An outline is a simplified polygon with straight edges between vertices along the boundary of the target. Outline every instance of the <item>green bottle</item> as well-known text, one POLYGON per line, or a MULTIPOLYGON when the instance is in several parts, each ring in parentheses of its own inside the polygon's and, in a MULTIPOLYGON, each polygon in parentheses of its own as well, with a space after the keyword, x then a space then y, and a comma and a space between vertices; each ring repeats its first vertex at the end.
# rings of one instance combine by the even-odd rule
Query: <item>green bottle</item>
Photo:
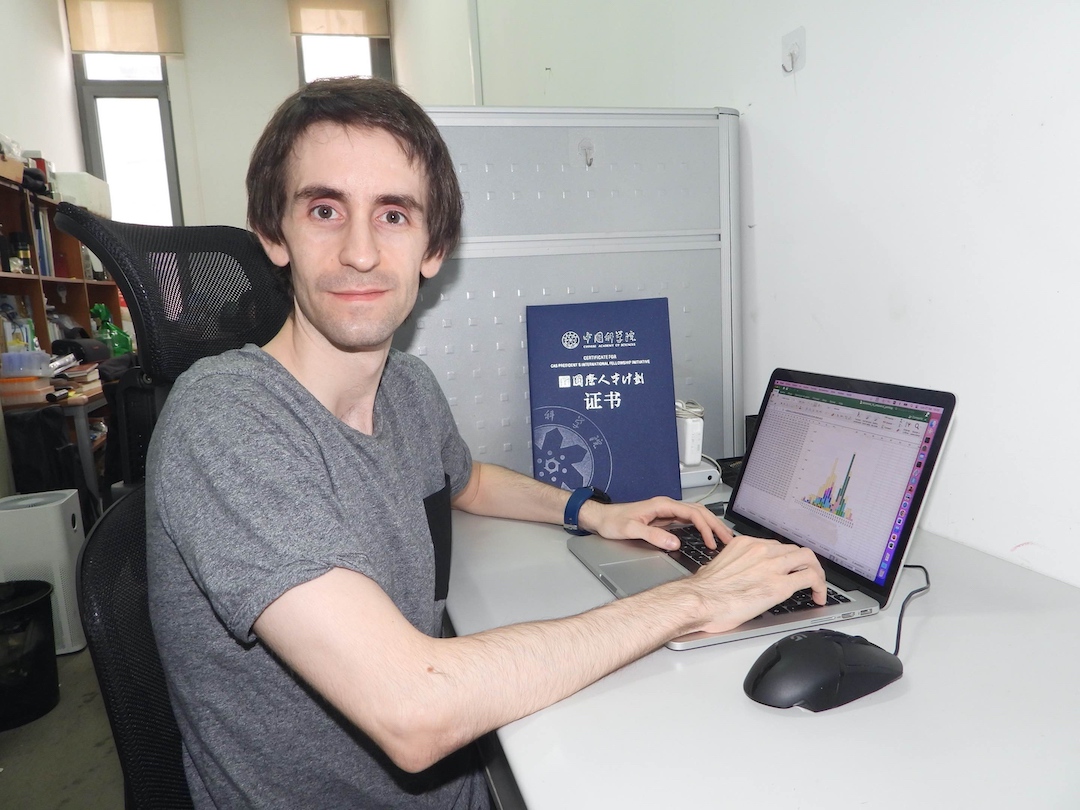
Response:
POLYGON ((132 344, 130 336, 112 322, 110 310, 102 303, 98 303, 91 307, 90 313, 95 325, 95 336, 109 347, 113 357, 132 352, 132 344))

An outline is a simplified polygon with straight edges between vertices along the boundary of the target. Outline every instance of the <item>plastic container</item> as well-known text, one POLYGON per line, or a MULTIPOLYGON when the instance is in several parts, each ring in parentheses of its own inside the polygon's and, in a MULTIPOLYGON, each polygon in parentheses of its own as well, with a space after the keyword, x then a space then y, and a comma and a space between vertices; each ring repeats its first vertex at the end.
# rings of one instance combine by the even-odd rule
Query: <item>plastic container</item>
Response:
POLYGON ((7 352, 0 354, 0 377, 51 377, 50 365, 52 358, 49 353, 42 351, 23 351, 19 352, 7 352))
POLYGON ((59 680, 56 660, 51 601, 52 586, 48 582, 32 580, 0 583, 0 731, 15 728, 37 719, 51 711, 59 703, 59 680))

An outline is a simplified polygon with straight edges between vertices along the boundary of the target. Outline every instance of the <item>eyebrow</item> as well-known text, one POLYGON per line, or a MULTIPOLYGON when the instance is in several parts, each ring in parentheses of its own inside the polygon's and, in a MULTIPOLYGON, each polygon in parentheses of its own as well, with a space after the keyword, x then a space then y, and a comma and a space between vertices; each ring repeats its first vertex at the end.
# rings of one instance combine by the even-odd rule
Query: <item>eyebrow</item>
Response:
MULTIPOLYGON (((325 198, 345 202, 349 200, 349 194, 342 189, 323 185, 310 185, 297 190, 293 197, 295 201, 325 198)), ((390 193, 379 195, 375 200, 376 205, 394 205, 413 211, 424 213, 424 206, 417 198, 409 194, 401 194, 390 193)))
POLYGON ((320 185, 310 185, 297 190, 293 196, 293 200, 307 200, 321 198, 327 198, 342 201, 348 200, 348 194, 342 190, 333 187, 320 185))
POLYGON ((377 197, 376 202, 380 205, 393 205, 417 212, 424 213, 424 206, 420 201, 410 194, 384 194, 377 197))

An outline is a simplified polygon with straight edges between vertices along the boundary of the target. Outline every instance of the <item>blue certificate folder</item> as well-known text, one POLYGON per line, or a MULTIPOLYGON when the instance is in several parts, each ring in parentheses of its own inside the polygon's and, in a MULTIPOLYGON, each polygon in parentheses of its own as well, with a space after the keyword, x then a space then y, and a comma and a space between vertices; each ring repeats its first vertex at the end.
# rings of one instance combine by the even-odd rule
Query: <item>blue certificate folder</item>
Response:
POLYGON ((530 306, 526 308, 527 346, 531 405, 533 477, 568 490, 590 485, 604 490, 618 503, 662 495, 681 499, 668 300, 656 299, 530 306))

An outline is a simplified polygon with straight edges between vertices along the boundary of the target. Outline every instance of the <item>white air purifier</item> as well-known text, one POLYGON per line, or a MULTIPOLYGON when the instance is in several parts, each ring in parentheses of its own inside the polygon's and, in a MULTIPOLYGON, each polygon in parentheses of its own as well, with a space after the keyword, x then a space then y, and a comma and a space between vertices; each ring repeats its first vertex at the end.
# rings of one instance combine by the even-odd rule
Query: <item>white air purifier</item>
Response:
POLYGON ((52 612, 57 654, 72 653, 84 649, 86 642, 80 619, 76 595, 76 566, 84 539, 78 490, 69 489, 11 496, 0 499, 0 581, 36 580, 49 582, 52 586, 52 612))

